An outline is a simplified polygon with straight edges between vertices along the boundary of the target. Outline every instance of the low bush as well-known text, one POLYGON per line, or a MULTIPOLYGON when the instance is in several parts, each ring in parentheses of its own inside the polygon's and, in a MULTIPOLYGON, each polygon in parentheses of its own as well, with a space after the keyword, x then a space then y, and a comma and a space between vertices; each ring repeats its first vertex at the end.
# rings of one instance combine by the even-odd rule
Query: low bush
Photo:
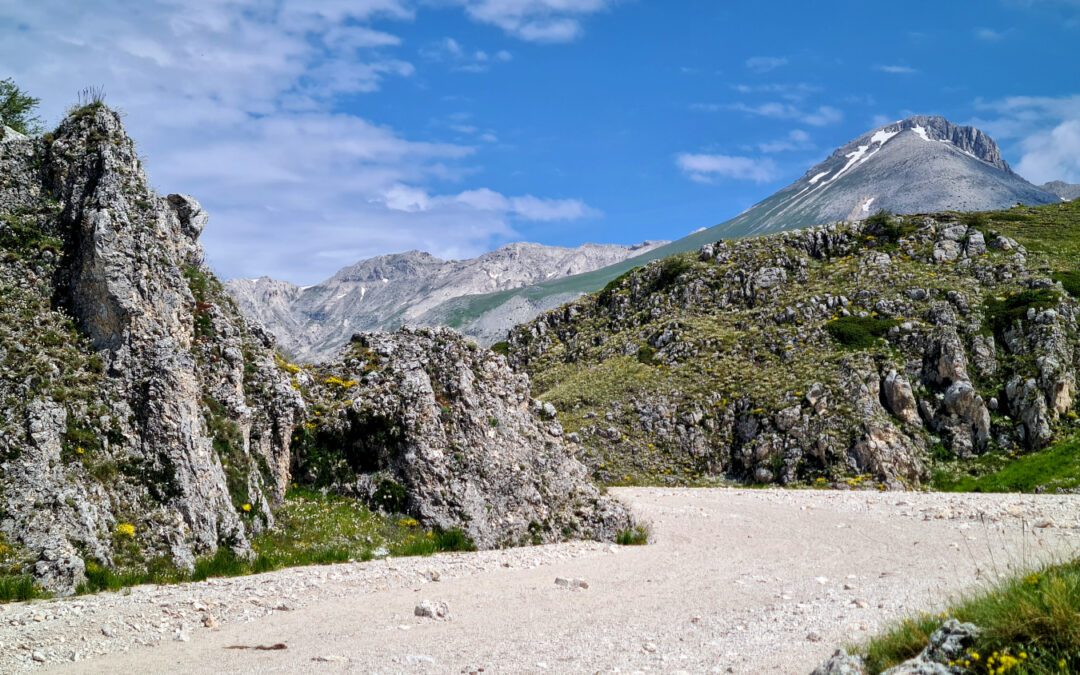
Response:
POLYGON ((1039 311, 1054 307, 1058 304, 1059 298, 1057 293, 1049 289, 1037 289, 1035 290, 1026 290, 1009 295, 1002 298, 994 297, 988 298, 985 303, 985 310, 986 322, 995 334, 1000 334, 1012 326, 1018 321, 1025 319, 1029 310, 1039 311))
POLYGON ((826 329, 832 338, 844 348, 854 350, 866 349, 874 346, 890 329, 898 324, 898 320, 873 317, 863 317, 849 316, 836 319, 826 324, 826 329))

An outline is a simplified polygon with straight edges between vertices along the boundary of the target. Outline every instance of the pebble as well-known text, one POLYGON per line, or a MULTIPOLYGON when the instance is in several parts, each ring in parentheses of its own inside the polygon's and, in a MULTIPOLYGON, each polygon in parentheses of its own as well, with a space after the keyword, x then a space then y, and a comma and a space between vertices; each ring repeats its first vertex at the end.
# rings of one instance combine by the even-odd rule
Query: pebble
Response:
POLYGON ((584 579, 576 578, 571 578, 557 577, 555 580, 555 585, 571 589, 589 589, 589 584, 584 579))
POLYGON ((415 606, 414 611, 414 615, 419 617, 445 620, 450 618, 450 613, 449 606, 444 602, 433 602, 425 600, 415 606))

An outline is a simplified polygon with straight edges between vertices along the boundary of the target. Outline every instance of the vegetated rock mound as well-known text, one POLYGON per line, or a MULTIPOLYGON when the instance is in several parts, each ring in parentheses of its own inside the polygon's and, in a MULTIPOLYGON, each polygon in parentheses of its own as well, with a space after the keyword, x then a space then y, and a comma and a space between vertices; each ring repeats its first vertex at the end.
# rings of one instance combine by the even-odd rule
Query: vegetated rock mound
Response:
MULTIPOLYGON (((445 303, 459 297, 517 288, 598 269, 652 249, 664 242, 645 242, 632 246, 586 244, 573 249, 529 243, 513 243, 471 259, 446 261, 420 251, 378 256, 341 269, 329 279, 313 286, 302 287, 268 278, 232 280, 225 284, 246 315, 259 321, 278 337, 281 348, 294 358, 307 362, 330 361, 356 331, 395 330, 402 325, 444 325, 448 318, 436 310, 445 303)), ((487 325, 463 326, 469 333, 488 343, 501 339, 509 327, 517 322, 502 318, 491 337, 487 325)), ((521 320, 531 319, 537 312, 531 312, 521 320)))
POLYGON ((8 566, 29 563, 38 581, 51 590, 70 594, 84 579, 84 558, 112 566, 164 557, 189 568, 196 557, 226 545, 241 554, 248 551, 248 535, 272 522, 270 507, 283 492, 288 476, 288 437, 304 404, 275 364, 270 335, 246 324, 205 266, 197 239, 208 218, 195 200, 182 195, 157 196, 149 189, 135 149, 116 113, 97 103, 78 109, 43 140, 5 135, 0 151, 0 364, 0 533, 6 541, 8 566))
MULTIPOLYGON (((971 217, 946 214, 901 218, 879 216, 862 222, 833 224, 757 238, 708 244, 699 251, 654 262, 611 283, 607 288, 513 330, 507 346, 512 365, 530 374, 537 397, 558 407, 565 428, 582 436, 583 458, 601 481, 616 483, 630 477, 672 483, 722 475, 748 482, 789 484, 801 481, 846 486, 872 479, 883 486, 917 485, 928 477, 931 458, 971 458, 993 448, 1022 452, 1038 450, 1075 425, 1078 351, 1077 302, 1059 283, 1050 257, 1032 254, 994 229, 993 218, 1025 218, 1020 212, 971 217)), ((1076 220, 1080 213, 1072 204, 1040 207, 1076 220)))
POLYGON ((294 436, 294 479, 298 482, 365 499, 390 512, 408 513, 430 527, 463 530, 480 549, 527 543, 546 543, 572 538, 613 539, 632 524, 628 511, 620 503, 602 496, 589 481, 587 469, 573 457, 573 445, 566 442, 552 407, 531 399, 527 377, 513 372, 502 357, 468 342, 450 329, 403 329, 399 332, 357 334, 332 366, 296 370, 297 384, 313 402, 313 416, 294 436))

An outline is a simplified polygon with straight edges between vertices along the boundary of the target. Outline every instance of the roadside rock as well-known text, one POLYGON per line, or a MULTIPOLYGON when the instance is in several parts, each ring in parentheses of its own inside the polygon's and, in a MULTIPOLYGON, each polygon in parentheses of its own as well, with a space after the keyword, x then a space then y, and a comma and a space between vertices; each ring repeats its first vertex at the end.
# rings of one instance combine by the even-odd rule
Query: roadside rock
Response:
POLYGON ((341 356, 341 362, 315 371, 312 395, 322 413, 296 434, 299 442, 294 444, 294 472, 296 480, 363 498, 386 511, 410 514, 431 528, 462 529, 479 548, 487 548, 579 538, 614 540, 618 532, 631 526, 631 516, 620 502, 601 496, 565 442, 553 408, 531 399, 527 377, 512 372, 503 358, 469 343, 451 329, 405 329, 395 333, 357 334, 341 356))

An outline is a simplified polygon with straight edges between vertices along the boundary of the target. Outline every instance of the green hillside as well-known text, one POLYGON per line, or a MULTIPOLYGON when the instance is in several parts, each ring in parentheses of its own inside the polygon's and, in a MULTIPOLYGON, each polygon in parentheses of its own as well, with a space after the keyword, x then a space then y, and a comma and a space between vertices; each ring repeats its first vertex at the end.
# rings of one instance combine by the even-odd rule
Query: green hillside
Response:
POLYGON ((507 348, 512 362, 532 375, 534 394, 555 405, 568 432, 578 433, 585 458, 599 480, 611 484, 642 483, 680 484, 719 479, 790 484, 925 484, 935 465, 987 473, 1072 435, 1076 429, 1077 304, 1080 206, 1071 203, 984 213, 873 218, 862 224, 840 224, 717 244, 701 254, 683 253, 628 273, 602 290, 514 329, 507 348), (975 457, 1002 457, 1002 461, 973 463, 975 457))

